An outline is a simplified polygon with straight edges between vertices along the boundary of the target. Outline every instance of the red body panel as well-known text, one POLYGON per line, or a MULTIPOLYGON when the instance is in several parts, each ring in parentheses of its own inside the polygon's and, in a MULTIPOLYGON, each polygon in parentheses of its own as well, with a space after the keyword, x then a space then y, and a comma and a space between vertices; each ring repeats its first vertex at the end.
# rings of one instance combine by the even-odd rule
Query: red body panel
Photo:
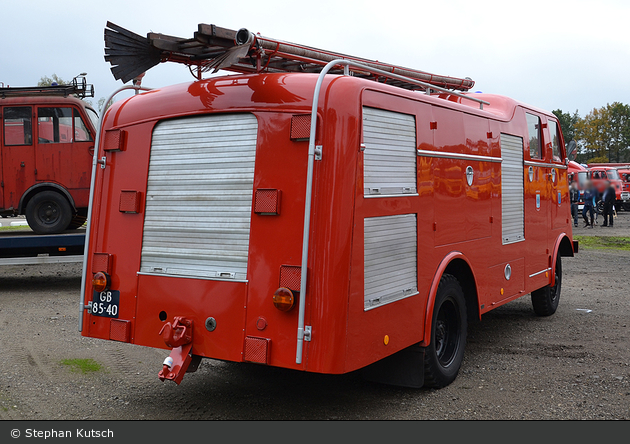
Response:
MULTIPOLYGON (((298 311, 283 312, 275 308, 270 299, 280 284, 280 266, 300 266, 301 258, 308 143, 290 139, 292 115, 309 114, 316 75, 301 74, 261 74, 223 77, 151 91, 112 106, 105 117, 103 131, 116 127, 127 132, 126 150, 98 154, 107 157, 107 168, 97 171, 87 281, 91 281, 92 253, 108 253, 114 256, 111 288, 120 291, 120 318, 133 322, 130 342, 153 347, 165 347, 159 333, 165 321, 181 316, 194 321, 193 354, 242 362, 246 336, 269 340, 268 365, 328 373, 341 373, 358 369, 415 343, 428 344, 432 304, 441 274, 453 259, 469 264, 478 298, 476 309, 480 314, 551 283, 549 269, 561 238, 571 237, 566 163, 552 161, 549 133, 543 130, 544 159, 530 160, 524 105, 499 96, 479 96, 492 104, 481 111, 458 99, 446 100, 351 77, 328 76, 324 81, 318 116, 317 144, 323 146, 323 159, 315 162, 306 301, 306 325, 312 326, 312 339, 304 345, 304 361, 299 365, 295 363, 298 311), (269 189, 282 191, 279 215, 251 213, 247 282, 148 275, 140 273, 143 227, 143 204, 137 214, 119 212, 120 191, 135 190, 146 196, 152 130, 162 119, 204 114, 246 112, 256 115, 258 132, 253 190, 269 189), (371 199, 363 196, 362 109, 363 105, 415 116, 417 145, 419 150, 501 158, 501 132, 525 139, 525 162, 533 164, 533 180, 529 181, 527 165, 523 170, 524 191, 525 241, 502 246, 501 162, 477 158, 461 159, 417 156, 417 195, 371 199), (417 214, 418 294, 369 310, 364 310, 364 217, 417 214), (472 166, 476 173, 474 186, 466 186, 466 166, 472 166), (216 319, 216 329, 209 331, 203 325, 208 316, 216 319), (503 268, 510 263, 513 277, 506 282, 503 268)), ((110 319, 85 313, 82 335, 110 339, 110 319)), ((556 122, 554 115, 527 107, 528 112, 537 114, 543 123, 556 122)), ((84 295, 86 303, 93 298, 89 287, 84 295)))

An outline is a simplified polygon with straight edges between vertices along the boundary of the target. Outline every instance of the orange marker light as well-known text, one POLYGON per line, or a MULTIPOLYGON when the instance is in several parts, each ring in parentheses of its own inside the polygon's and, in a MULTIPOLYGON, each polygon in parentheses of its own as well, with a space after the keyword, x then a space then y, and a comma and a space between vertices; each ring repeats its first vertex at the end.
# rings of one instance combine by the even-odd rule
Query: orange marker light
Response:
POLYGON ((384 345, 388 345, 389 341, 389 336, 387 335, 385 335, 383 340, 384 344, 384 345))
POLYGON ((288 288, 282 287, 277 289, 273 295, 273 303, 275 307, 281 311, 286 312, 292 309, 295 304, 295 298, 292 292, 288 288))
POLYGON ((98 272, 94 274, 92 282, 93 289, 98 292, 104 291, 108 289, 110 285, 110 278, 108 274, 103 272, 98 272))
POLYGON ((505 294, 504 293, 504 289, 502 287, 500 291, 501 295, 505 294))

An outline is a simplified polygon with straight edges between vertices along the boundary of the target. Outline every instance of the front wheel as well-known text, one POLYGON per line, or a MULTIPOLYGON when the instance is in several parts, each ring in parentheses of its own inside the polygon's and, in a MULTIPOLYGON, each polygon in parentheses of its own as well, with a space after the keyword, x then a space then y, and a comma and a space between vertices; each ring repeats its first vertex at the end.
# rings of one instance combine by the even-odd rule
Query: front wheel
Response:
POLYGON ((436 388, 445 387, 455 380, 463 360, 467 329, 466 305, 463 292, 458 280, 453 275, 445 274, 440 280, 433 310, 431 332, 431 342, 425 350, 424 368, 425 376, 425 386, 436 388))
POLYGON ((559 304, 562 282, 562 273, 561 258, 558 254, 555 270, 555 283, 553 287, 548 285, 531 293, 532 305, 537 316, 549 316, 555 313, 559 304))
POLYGON ((66 230, 70 224, 73 216, 72 208, 64 196, 54 191, 44 191, 37 194, 31 198, 26 207, 26 218, 29 225, 34 232, 38 234, 51 234, 60 233, 66 230))

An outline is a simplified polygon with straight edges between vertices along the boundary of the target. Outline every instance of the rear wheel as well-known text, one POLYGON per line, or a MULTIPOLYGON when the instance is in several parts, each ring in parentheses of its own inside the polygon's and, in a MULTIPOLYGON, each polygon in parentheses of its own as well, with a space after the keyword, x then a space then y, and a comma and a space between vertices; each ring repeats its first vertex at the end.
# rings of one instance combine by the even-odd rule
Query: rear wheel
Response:
POLYGON ((559 302, 561 292, 562 280, 562 273, 561 258, 558 254, 555 270, 555 283, 553 287, 548 285, 531 293, 532 305, 537 316, 550 316, 556 312, 559 302))
POLYGON ((58 193, 53 191, 44 191, 37 194, 31 198, 26 207, 26 218, 29 225, 33 231, 39 234, 50 234, 59 233, 65 231, 69 226, 73 216, 72 209, 65 197, 58 193))
POLYGON ((438 288, 432 317, 431 336, 431 343, 425 350, 424 368, 425 376, 425 386, 439 388, 446 386, 455 380, 463 360, 467 329, 466 305, 463 292, 458 280, 453 275, 445 274, 441 279, 438 288))

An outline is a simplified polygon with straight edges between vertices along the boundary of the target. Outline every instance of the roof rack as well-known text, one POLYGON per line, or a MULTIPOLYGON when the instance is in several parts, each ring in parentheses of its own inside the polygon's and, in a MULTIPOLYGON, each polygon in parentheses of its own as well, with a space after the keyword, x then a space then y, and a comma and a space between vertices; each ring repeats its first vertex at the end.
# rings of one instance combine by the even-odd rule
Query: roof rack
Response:
POLYGON ((90 97, 94 97, 94 88, 92 84, 87 84, 85 77, 79 77, 78 79, 74 78, 69 84, 49 86, 23 87, 8 87, 0 88, 0 97, 3 98, 19 96, 61 96, 66 97, 70 95, 75 95, 80 98, 90 97))
MULTIPOLYGON (((105 30, 105 60, 111 64, 114 77, 126 83, 159 63, 168 61, 186 64, 197 79, 201 79, 204 72, 223 70, 241 73, 280 72, 295 72, 318 73, 331 61, 339 59, 352 61, 379 71, 379 75, 354 66, 348 67, 351 75, 412 90, 428 91, 434 86, 449 90, 467 91, 473 87, 475 82, 469 78, 459 78, 437 75, 417 70, 291 43, 254 34, 244 28, 237 31, 219 27, 215 25, 199 24, 193 38, 182 38, 149 32, 145 38, 108 21, 105 30), (429 87, 416 82, 421 81, 429 87)), ((335 66, 329 73, 344 74, 344 66, 335 66)))

